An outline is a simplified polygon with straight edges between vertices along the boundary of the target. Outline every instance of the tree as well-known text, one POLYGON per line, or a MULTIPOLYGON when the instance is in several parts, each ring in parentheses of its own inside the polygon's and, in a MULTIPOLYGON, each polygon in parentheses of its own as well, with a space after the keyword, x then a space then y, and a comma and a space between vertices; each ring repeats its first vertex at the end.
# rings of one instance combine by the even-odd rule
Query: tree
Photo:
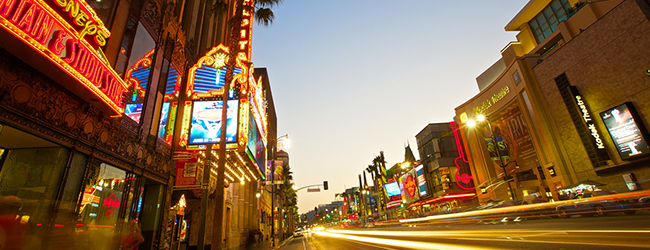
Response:
MULTIPOLYGON (((222 97, 222 114, 221 121, 227 121, 227 102, 230 90, 230 85, 233 80, 233 74, 240 49, 238 36, 240 35, 239 30, 243 22, 244 11, 255 11, 255 15, 258 19, 258 23, 265 25, 272 23, 274 16, 270 8, 280 3, 283 0, 259 0, 253 6, 251 0, 236 0, 234 17, 230 21, 230 31, 228 43, 229 53, 226 63, 226 72, 224 89, 222 97)), ((221 131, 218 156, 219 158, 217 172, 217 203, 215 207, 215 220, 212 240, 214 249, 221 250, 223 245, 216 242, 223 243, 223 226, 224 202, 225 167, 226 157, 226 134, 227 122, 221 122, 221 131)), ((221 0, 216 1, 223 3, 221 0)))

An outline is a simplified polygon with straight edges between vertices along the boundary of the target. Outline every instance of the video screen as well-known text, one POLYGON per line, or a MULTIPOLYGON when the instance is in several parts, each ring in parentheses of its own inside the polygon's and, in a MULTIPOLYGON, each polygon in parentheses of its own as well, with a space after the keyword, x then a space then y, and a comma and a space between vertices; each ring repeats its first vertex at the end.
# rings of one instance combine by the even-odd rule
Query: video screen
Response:
MULTIPOLYGON (((222 101, 195 101, 193 107, 189 144, 200 144, 219 143, 221 134, 222 101)), ((226 140, 227 143, 232 143, 237 141, 238 100, 229 100, 227 107, 227 117, 226 140)))

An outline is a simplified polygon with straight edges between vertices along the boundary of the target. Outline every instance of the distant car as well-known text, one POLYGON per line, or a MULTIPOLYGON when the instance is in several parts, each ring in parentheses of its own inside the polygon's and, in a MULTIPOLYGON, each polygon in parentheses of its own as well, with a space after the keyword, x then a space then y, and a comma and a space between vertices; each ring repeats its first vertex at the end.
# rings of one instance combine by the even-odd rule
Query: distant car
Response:
POLYGON ((296 237, 303 236, 304 232, 300 229, 297 230, 296 229, 293 233, 293 236, 296 237))
POLYGON ((639 207, 638 202, 621 198, 616 191, 588 191, 583 193, 580 199, 576 199, 558 206, 556 208, 557 214, 561 217, 568 217, 573 214, 582 214, 589 216, 596 214, 600 216, 605 216, 611 212, 623 212, 629 215, 634 214, 639 207))

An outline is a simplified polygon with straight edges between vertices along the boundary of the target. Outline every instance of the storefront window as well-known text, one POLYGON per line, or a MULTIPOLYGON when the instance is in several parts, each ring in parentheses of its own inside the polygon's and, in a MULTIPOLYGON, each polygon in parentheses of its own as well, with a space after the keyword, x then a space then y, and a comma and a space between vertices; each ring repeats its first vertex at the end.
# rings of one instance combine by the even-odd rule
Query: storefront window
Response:
POLYGON ((37 231, 43 226, 47 225, 52 215, 53 207, 55 203, 70 150, 37 137, 5 125, 0 133, 0 197, 13 196, 20 200, 20 208, 17 215, 21 217, 22 222, 30 224, 31 230, 37 231))
POLYGON ((81 204, 81 210, 80 219, 83 224, 92 227, 99 227, 114 228, 117 223, 123 197, 123 192, 125 188, 126 172, 102 162, 101 165, 90 170, 90 179, 84 189, 81 204))

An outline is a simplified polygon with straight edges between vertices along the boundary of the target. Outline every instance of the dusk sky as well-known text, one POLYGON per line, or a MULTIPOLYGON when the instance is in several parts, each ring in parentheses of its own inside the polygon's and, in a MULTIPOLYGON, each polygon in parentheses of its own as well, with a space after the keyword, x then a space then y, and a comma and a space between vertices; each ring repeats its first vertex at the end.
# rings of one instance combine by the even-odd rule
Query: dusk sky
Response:
POLYGON ((299 187, 329 181, 329 191, 307 193, 306 189, 298 192, 298 205, 302 214, 321 204, 327 204, 336 199, 334 195, 359 184, 358 177, 379 153, 383 150, 389 167, 404 160, 405 145, 410 144, 417 159, 419 159, 415 137, 429 123, 450 122, 454 116, 454 108, 467 101, 478 93, 476 78, 500 58, 500 51, 511 41, 515 41, 516 32, 507 32, 503 29, 527 2, 526 0, 459 0, 455 1, 423 0, 392 1, 382 0, 285 0, 282 4, 273 8, 276 17, 274 23, 268 27, 258 26, 254 27, 252 60, 255 66, 267 68, 278 120, 278 136, 289 134, 292 146, 288 150, 295 183, 299 187))

